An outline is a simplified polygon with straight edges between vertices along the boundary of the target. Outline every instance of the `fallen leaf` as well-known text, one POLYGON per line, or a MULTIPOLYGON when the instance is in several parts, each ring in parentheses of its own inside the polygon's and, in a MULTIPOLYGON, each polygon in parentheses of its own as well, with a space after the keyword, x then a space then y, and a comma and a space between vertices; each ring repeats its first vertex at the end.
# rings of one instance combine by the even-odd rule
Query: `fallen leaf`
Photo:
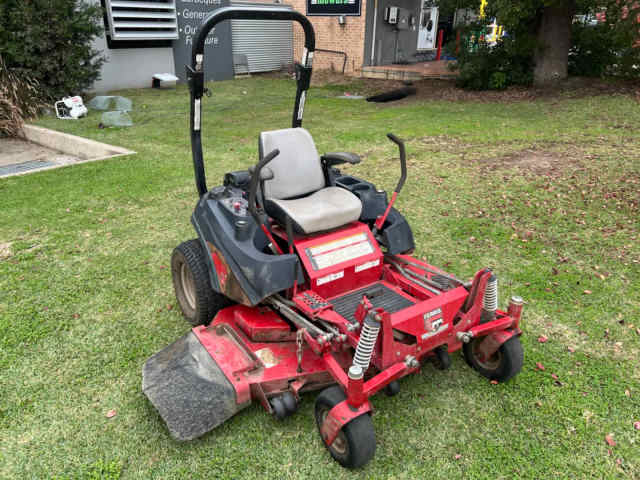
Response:
POLYGON ((536 368, 542 371, 546 370, 545 369, 545 368, 542 363, 538 362, 536 362, 536 368))
POLYGON ((583 293, 587 295, 588 295, 592 294, 592 291, 588 290, 584 290, 584 292, 583 293))
POLYGON ((542 335, 538 337, 538 342, 541 343, 546 343, 548 341, 548 337, 544 336, 546 335, 542 335))
POLYGON ((115 409, 111 409, 106 413, 106 417, 109 418, 111 418, 115 416, 116 415, 116 411, 115 409))
POLYGON ((537 407, 542 407, 542 405, 543 405, 541 401, 536 401, 535 404, 537 407))
POLYGON ((614 439, 612 434, 609 434, 605 436, 605 440, 608 445, 612 447, 617 445, 614 439))
POLYGON ((629 389, 625 389, 624 394, 626 395, 624 396, 630 397, 631 395, 631 393, 629 389))

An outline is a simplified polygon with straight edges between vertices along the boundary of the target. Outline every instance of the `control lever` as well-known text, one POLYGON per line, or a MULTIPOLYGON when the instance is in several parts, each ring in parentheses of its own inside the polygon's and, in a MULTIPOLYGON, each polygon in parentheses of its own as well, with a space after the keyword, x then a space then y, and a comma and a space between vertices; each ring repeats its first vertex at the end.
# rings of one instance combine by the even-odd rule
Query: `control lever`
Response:
POLYGON ((401 175, 397 185, 393 193, 390 201, 384 213, 377 218, 374 225, 373 232, 374 236, 382 228, 394 203, 406 180, 407 174, 406 159, 406 155, 404 141, 400 139, 392 133, 388 133, 387 136, 390 140, 398 146, 399 150, 401 169, 401 175))
MULTIPOLYGON (((283 252, 273 237, 266 224, 266 218, 262 206, 258 209, 256 199, 258 185, 261 179, 261 170, 280 153, 279 149, 274 149, 264 157, 260 159, 258 163, 253 170, 251 174, 250 186, 249 190, 248 209, 253 218, 260 227, 279 254, 283 254, 283 252)), ((268 173, 272 179, 273 174, 269 171, 268 173)))

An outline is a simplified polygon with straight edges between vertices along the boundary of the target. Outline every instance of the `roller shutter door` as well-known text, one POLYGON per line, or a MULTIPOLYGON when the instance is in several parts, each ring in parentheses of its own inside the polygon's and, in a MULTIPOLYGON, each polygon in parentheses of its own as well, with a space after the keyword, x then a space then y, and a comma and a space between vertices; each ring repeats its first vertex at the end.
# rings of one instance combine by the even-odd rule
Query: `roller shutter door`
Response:
MULTIPOLYGON (((265 72, 279 70, 284 66, 289 65, 293 62, 293 33, 291 21, 236 20, 232 20, 232 51, 234 55, 246 55, 247 59, 249 72, 265 72)), ((271 5, 232 2, 232 5, 252 5, 264 7, 271 5)), ((274 7, 287 7, 281 4, 275 4, 274 7)))

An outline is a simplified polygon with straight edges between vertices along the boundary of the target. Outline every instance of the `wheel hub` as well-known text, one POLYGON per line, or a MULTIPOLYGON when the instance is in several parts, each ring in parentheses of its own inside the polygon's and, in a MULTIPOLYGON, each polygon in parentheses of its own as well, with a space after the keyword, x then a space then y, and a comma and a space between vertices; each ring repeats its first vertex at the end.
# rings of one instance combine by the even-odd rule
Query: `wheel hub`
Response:
POLYGON ((180 278, 184 294, 185 299, 188 305, 191 309, 195 309, 196 305, 195 296, 195 283, 192 275, 185 262, 181 264, 180 271, 180 278))
POLYGON ((500 365, 502 361, 502 354, 500 350, 498 350, 488 358, 485 358, 479 351, 479 342, 475 341, 472 347, 475 359, 479 365, 483 368, 487 370, 496 370, 500 365))
MULTIPOLYGON (((342 455, 346 454, 347 448, 347 442, 343 431, 341 429, 337 435, 333 442, 329 447, 330 449, 334 450, 337 454, 342 455)), ((321 417, 322 419, 323 424, 329 412, 328 410, 324 410, 321 417)))

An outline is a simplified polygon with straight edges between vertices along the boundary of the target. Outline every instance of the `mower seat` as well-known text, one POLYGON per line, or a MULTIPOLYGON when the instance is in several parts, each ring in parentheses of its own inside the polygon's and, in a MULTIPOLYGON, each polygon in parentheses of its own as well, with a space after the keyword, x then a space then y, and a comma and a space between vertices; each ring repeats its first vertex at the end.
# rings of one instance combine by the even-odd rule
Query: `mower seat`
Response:
POLYGON ((356 196, 347 190, 339 187, 327 186, 325 176, 318 153, 312 138, 308 131, 302 128, 291 128, 260 133, 259 146, 261 157, 277 148, 281 153, 267 165, 273 173, 273 178, 264 182, 263 191, 265 213, 284 226, 287 217, 291 218, 295 230, 300 233, 307 234, 334 229, 359 219, 362 209, 362 204, 356 196))

